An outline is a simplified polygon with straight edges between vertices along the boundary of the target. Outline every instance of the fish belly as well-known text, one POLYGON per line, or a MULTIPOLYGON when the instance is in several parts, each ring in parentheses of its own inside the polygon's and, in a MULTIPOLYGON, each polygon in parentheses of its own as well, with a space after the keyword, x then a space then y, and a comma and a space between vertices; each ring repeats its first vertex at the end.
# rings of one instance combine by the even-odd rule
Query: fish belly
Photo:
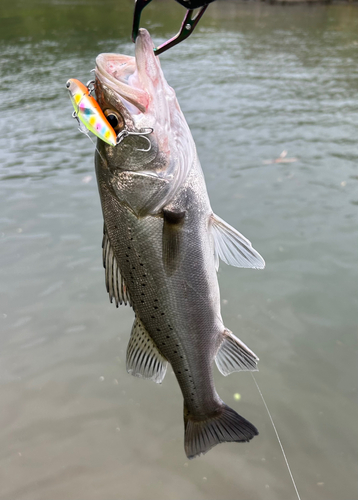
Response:
POLYGON ((203 180, 192 174, 184 187, 171 204, 170 209, 185 214, 185 219, 180 231, 179 254, 177 267, 172 274, 166 269, 163 254, 163 217, 151 216, 139 218, 127 207, 123 205, 99 182, 103 210, 106 230, 129 295, 133 309, 160 352, 170 363, 178 380, 188 409, 194 413, 203 414, 217 406, 218 400, 214 386, 212 372, 212 363, 222 339, 223 327, 220 312, 220 298, 214 260, 212 242, 208 227, 211 210, 203 180))

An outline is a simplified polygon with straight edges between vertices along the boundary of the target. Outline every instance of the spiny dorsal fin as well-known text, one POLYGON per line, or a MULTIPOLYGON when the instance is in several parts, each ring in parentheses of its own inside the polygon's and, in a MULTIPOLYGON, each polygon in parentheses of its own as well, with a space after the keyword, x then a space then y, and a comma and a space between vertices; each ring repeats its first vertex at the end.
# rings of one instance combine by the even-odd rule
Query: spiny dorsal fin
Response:
POLYGON ((136 316, 132 329, 131 335, 128 346, 126 360, 128 373, 134 376, 141 377, 152 380, 157 383, 161 383, 165 376, 167 368, 167 362, 166 360, 159 351, 156 345, 149 335, 141 321, 136 316))
POLYGON ((115 257, 104 225, 104 232, 102 244, 103 253, 103 265, 105 269, 105 277, 106 287, 109 294, 110 302, 112 303, 114 297, 116 306, 123 304, 131 304, 130 298, 115 257))
POLYGON ((214 248, 216 268, 218 269, 219 263, 219 258, 228 265, 232 265, 237 267, 248 268, 263 269, 265 266, 265 261, 261 256, 252 246, 251 242, 240 233, 215 214, 212 214, 211 219, 211 225, 214 242, 214 248))
POLYGON ((224 332, 224 339, 219 349, 215 359, 219 371, 225 376, 229 375, 231 373, 239 371, 257 371, 257 362, 259 359, 241 340, 234 336, 230 330, 226 329, 224 332))
POLYGON ((165 209, 163 211, 163 225, 162 248, 163 262, 164 268, 168 276, 170 276, 175 272, 179 265, 181 257, 181 252, 180 248, 181 244, 181 234, 185 216, 185 212, 177 212, 165 209))

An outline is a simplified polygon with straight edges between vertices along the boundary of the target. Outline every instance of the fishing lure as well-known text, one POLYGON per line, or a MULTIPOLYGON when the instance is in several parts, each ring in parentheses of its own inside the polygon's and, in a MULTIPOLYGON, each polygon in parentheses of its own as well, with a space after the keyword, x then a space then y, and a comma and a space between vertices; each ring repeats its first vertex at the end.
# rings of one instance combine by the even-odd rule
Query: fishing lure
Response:
POLYGON ((66 84, 74 110, 73 116, 81 121, 85 127, 102 140, 112 146, 116 146, 117 142, 117 135, 109 123, 102 111, 96 100, 92 97, 90 89, 78 80, 74 79, 69 79, 66 84))
MULTIPOLYGON (((76 79, 69 79, 65 85, 70 94, 70 98, 74 108, 73 117, 81 121, 86 128, 102 140, 110 145, 115 146, 121 143, 126 137, 133 136, 138 136, 144 139, 148 142, 148 149, 136 149, 139 151, 147 152, 151 150, 151 143, 147 136, 153 132, 153 128, 147 128, 136 131, 123 130, 117 135, 112 127, 106 118, 97 102, 91 95, 92 90, 88 86, 94 82, 89 82, 86 86, 76 79)), ((79 130, 84 133, 89 137, 87 130, 82 130, 80 126, 79 130)))

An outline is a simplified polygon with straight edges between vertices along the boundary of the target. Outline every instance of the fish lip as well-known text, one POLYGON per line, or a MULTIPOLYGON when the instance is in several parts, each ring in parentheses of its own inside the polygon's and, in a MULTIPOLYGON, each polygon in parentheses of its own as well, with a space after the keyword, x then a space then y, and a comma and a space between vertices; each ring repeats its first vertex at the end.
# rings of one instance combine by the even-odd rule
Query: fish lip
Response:
MULTIPOLYGON (((135 57, 121 54, 109 53, 102 53, 97 56, 95 72, 97 80, 100 84, 105 85, 120 98, 125 101, 122 103, 125 105, 129 103, 133 105, 143 114, 147 112, 152 115, 157 100, 154 95, 158 89, 165 89, 166 93, 174 92, 168 85, 163 75, 158 58, 154 53, 154 45, 149 33, 146 29, 140 28, 135 44, 135 57)), ((136 110, 128 109, 130 113, 137 114, 136 110)))
POLYGON ((109 88, 117 94, 125 106, 126 101, 135 106, 141 113, 145 113, 147 107, 142 103, 147 100, 146 92, 131 83, 131 78, 134 74, 136 70, 136 62, 134 57, 120 54, 110 53, 102 53, 97 56, 96 61, 95 75, 100 84, 109 88))

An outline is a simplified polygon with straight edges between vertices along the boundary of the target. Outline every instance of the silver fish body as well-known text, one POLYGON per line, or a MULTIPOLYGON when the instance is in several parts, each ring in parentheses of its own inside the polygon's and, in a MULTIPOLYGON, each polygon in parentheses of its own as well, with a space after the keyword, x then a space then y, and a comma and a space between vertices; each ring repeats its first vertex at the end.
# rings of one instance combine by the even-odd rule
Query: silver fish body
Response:
POLYGON ((104 54, 97 57, 96 92, 100 105, 107 115, 117 114, 119 130, 137 131, 138 135, 128 137, 114 148, 99 140, 96 156, 96 172, 104 219, 103 257, 106 270, 107 291, 117 304, 129 302, 134 309, 135 319, 127 351, 127 371, 134 375, 162 382, 169 361, 172 367, 184 397, 185 451, 189 458, 202 454, 221 441, 248 441, 258 433, 254 426, 222 402, 215 389, 212 371, 213 359, 224 376, 234 371, 256 370, 257 356, 224 326, 220 311, 220 295, 217 277, 218 258, 236 266, 262 268, 265 262, 241 234, 213 214, 193 139, 172 90, 165 81, 158 58, 154 56, 150 36, 146 30, 140 30, 136 43, 136 58, 104 54), (154 129, 147 139, 140 135, 140 130, 154 129), (151 148, 145 146, 149 139, 151 148))

